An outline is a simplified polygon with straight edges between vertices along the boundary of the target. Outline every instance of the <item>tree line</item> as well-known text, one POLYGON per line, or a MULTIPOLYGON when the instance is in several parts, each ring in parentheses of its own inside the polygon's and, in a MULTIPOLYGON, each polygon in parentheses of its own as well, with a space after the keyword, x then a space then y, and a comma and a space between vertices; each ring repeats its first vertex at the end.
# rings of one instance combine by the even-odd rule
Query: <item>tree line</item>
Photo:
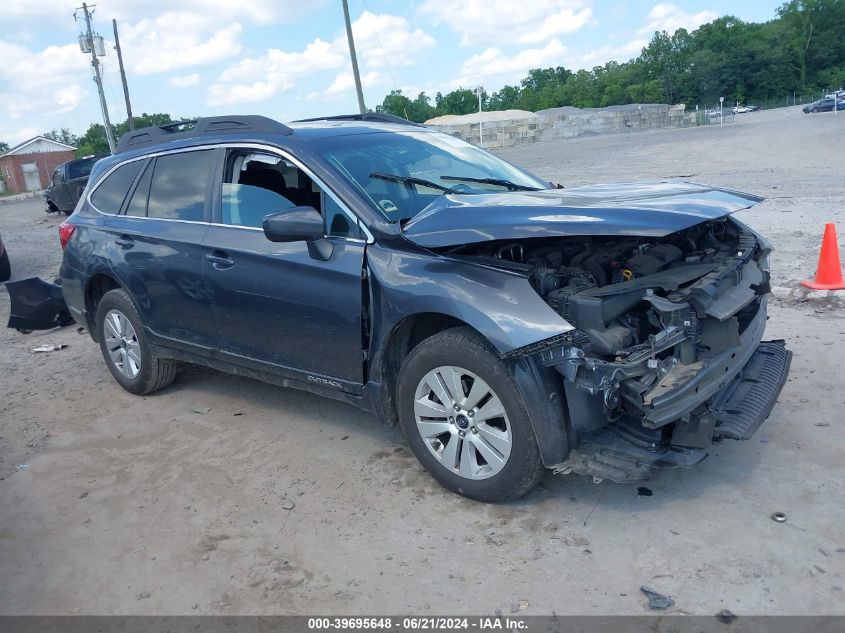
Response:
MULTIPOLYGON (((745 22, 733 16, 721 17, 690 32, 680 28, 674 33, 656 32, 638 57, 624 63, 612 61, 589 70, 572 71, 561 66, 533 70, 517 85, 507 85, 493 93, 481 92, 483 110, 519 109, 533 111, 562 106, 585 108, 634 103, 676 103, 699 104, 716 103, 721 95, 726 102, 759 103, 794 94, 803 95, 841 87, 845 82, 845 0, 791 0, 779 8, 774 19, 764 23, 745 22)), ((438 92, 433 99, 423 91, 413 99, 396 90, 390 92, 375 110, 421 122, 440 115, 473 113, 478 111, 478 95, 474 89, 461 88, 445 95, 438 92)))

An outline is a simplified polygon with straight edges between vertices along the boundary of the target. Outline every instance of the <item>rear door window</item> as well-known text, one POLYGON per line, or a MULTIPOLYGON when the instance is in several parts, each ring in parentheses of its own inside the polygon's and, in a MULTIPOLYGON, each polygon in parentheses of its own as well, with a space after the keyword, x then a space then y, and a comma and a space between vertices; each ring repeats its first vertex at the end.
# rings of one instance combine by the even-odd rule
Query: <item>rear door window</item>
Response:
POLYGON ((125 198, 143 163, 143 160, 137 160, 121 166, 116 169, 99 184, 91 196, 91 202, 96 209, 102 213, 113 214, 119 213, 125 198))
POLYGON ((194 151, 157 156, 153 169, 147 207, 147 215, 152 218, 169 219, 187 221, 204 221, 209 180, 214 170, 215 162, 215 150, 199 150, 194 151))

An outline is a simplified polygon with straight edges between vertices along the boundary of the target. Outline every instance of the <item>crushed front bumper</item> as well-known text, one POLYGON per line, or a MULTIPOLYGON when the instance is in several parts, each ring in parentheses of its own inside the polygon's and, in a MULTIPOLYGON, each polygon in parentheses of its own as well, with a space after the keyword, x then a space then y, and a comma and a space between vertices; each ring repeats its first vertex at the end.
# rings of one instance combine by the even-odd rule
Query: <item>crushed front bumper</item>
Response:
POLYGON ((646 478, 656 469, 695 465, 707 456, 706 448, 713 442, 724 438, 741 440, 749 439, 769 416, 788 377, 792 354, 786 349, 784 340, 762 342, 753 350, 747 362, 715 396, 697 406, 694 412, 683 417, 667 428, 647 428, 637 419, 624 415, 598 430, 582 434, 580 443, 557 472, 573 472, 618 482, 633 481, 646 478))
MULTIPOLYGON (((702 320, 697 335, 669 329, 662 346, 656 342, 654 348, 664 359, 649 365, 648 353, 628 356, 633 362, 602 362, 573 353, 573 348, 540 354, 546 365, 556 368, 563 378, 570 420, 578 438, 577 445, 559 471, 586 474, 598 479, 629 481, 645 478, 656 468, 688 466, 701 461, 714 441, 750 438, 769 415, 787 379, 792 358, 783 341, 762 341, 767 318, 767 296, 760 296, 738 312, 731 312, 721 321, 711 317, 702 320), (693 340, 697 348, 687 363, 681 362, 683 346, 693 340)), ((684 312, 680 319, 692 318, 684 312)))

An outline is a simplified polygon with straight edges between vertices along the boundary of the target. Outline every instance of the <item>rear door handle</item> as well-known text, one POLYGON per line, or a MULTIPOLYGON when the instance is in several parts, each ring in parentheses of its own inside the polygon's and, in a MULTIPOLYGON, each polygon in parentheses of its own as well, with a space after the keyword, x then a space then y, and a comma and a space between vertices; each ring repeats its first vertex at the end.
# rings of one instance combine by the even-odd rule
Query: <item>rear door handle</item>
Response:
POLYGON ((131 249, 134 245, 134 239, 127 235, 122 235, 114 241, 119 246, 124 249, 131 249))
POLYGON ((215 269, 220 270, 225 270, 232 267, 234 265, 234 261, 226 252, 219 250, 214 250, 214 251, 205 255, 205 259, 210 262, 215 269))

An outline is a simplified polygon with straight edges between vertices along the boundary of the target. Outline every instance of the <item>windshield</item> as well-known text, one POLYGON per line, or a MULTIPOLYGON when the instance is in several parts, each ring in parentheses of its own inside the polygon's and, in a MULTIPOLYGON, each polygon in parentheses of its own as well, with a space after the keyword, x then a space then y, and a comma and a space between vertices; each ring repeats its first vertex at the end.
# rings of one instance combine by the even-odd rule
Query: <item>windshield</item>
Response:
POLYGON ((503 191, 549 189, 549 184, 468 143, 443 133, 415 131, 361 134, 325 139, 318 144, 318 151, 342 176, 354 184, 388 220, 399 221, 411 218, 444 193, 470 194, 503 191))

